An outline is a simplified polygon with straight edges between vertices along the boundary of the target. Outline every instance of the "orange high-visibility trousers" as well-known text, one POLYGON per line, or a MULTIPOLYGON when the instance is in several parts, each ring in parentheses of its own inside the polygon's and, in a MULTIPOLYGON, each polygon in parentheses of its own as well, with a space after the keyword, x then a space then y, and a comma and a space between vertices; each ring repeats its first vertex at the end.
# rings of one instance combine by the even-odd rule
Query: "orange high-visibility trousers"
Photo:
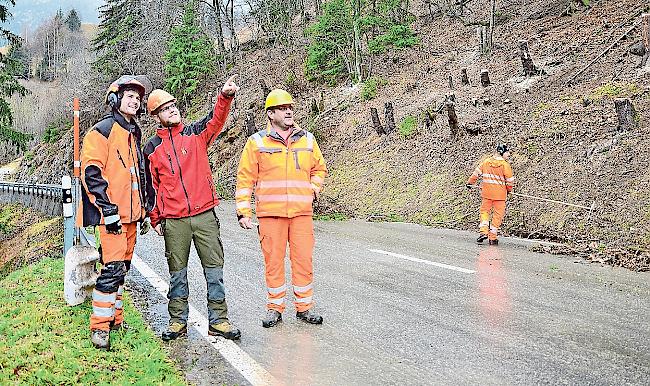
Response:
MULTIPOLYGON (((122 298, 125 278, 121 277, 118 286, 106 292, 99 291, 96 287, 93 292, 93 312, 90 318, 90 330, 97 330, 109 331, 111 324, 120 324, 124 321, 122 298)), ((118 235, 114 234, 108 233, 104 225, 99 226, 100 240, 102 251, 102 264, 119 261, 130 262, 132 258, 137 234, 137 223, 133 222, 134 223, 122 224, 122 233, 118 235)), ((100 275, 104 275, 105 271, 103 269, 100 275)))
POLYGON ((281 217, 265 217, 259 218, 259 235, 261 247, 265 262, 265 276, 267 287, 267 308, 283 312, 285 308, 284 298, 286 294, 285 275, 285 257, 288 242, 291 267, 291 273, 296 310, 300 312, 305 311, 313 307, 313 268, 312 259, 314 243, 312 215, 304 215, 291 218, 281 217))
POLYGON ((504 218, 506 209, 506 200, 491 200, 483 197, 480 209, 480 225, 479 223, 480 232, 489 236, 489 240, 497 240, 498 232, 504 218), (492 215, 491 222, 490 219, 490 215, 492 215))

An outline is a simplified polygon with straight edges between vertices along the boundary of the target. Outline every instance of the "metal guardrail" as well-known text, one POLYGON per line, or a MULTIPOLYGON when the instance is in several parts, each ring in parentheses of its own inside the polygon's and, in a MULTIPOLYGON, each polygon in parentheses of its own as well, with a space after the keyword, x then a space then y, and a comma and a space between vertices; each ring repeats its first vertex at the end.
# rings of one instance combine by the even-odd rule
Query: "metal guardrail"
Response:
POLYGON ((19 203, 33 208, 49 215, 56 216, 62 215, 62 209, 63 189, 61 185, 45 184, 40 184, 0 181, 0 203, 19 203))

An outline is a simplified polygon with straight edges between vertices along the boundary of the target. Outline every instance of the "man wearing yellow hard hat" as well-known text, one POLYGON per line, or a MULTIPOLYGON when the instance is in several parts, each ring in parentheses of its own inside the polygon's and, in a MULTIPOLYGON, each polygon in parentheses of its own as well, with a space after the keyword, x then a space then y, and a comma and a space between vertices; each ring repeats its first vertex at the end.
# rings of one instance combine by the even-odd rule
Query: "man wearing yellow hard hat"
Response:
POLYGON ((187 269, 190 247, 193 240, 202 265, 207 285, 207 299, 209 326, 208 334, 230 339, 239 339, 241 334, 229 321, 223 279, 224 252, 220 236, 219 222, 214 209, 219 203, 208 159, 207 148, 224 134, 223 128, 229 113, 232 100, 239 87, 235 84, 233 75, 225 83, 212 110, 203 119, 187 125, 183 124, 174 96, 159 88, 151 92, 147 102, 147 110, 159 124, 156 135, 144 146, 145 166, 148 185, 147 208, 154 230, 164 238, 170 278, 168 311, 170 315, 169 329, 162 334, 162 339, 166 341, 175 339, 187 332, 189 286, 187 276, 187 269))
POLYGON ((287 289, 285 282, 285 256, 288 243, 296 317, 300 320, 312 324, 322 324, 323 318, 314 311, 313 268, 312 260, 314 241, 312 217, 314 201, 320 192, 327 172, 323 157, 313 134, 297 126, 294 121, 294 100, 286 90, 276 89, 270 92, 266 99, 265 108, 268 121, 266 128, 249 137, 242 154, 237 172, 236 208, 240 226, 246 229, 252 228, 251 194, 255 191, 256 215, 259 221, 259 235, 265 263, 265 275, 267 287, 267 312, 262 321, 263 327, 272 327, 280 322, 285 308, 285 297, 287 289))

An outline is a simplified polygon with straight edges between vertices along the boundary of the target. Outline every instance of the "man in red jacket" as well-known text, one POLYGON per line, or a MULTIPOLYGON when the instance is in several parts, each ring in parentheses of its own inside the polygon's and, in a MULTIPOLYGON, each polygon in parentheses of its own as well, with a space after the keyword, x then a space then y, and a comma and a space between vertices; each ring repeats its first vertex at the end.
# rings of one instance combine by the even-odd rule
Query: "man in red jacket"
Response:
POLYGON ((204 271, 207 287, 209 327, 208 334, 235 340, 241 336, 240 331, 231 324, 228 318, 223 279, 224 252, 220 238, 219 221, 213 209, 219 204, 208 159, 207 149, 220 135, 228 115, 232 99, 239 88, 234 82, 235 74, 225 82, 212 111, 202 119, 186 126, 182 122, 175 98, 164 90, 157 89, 151 92, 147 104, 147 110, 160 125, 155 136, 149 140, 144 149, 148 185, 147 208, 154 230, 164 238, 166 255, 171 278, 168 292, 170 321, 169 329, 161 335, 166 342, 187 333, 189 290, 187 276, 187 266, 192 239, 204 271))

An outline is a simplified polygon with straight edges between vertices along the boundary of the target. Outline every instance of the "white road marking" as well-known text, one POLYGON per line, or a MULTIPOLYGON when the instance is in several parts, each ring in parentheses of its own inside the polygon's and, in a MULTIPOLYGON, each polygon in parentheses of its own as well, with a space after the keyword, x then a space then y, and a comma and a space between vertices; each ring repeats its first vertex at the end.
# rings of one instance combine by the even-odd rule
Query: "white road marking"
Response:
POLYGON ((468 269, 431 261, 417 258, 409 256, 386 251, 373 249, 369 249, 369 251, 376 253, 382 254, 398 258, 415 262, 421 263, 438 267, 457 271, 467 273, 474 273, 477 271, 468 269))
MULTIPOLYGON (((208 321, 206 317, 199 312, 190 303, 189 308, 189 321, 193 321, 196 328, 204 339, 209 343, 249 382, 254 386, 261 385, 278 385, 281 383, 275 378, 236 344, 229 340, 219 337, 215 337, 208 335, 208 321)), ((165 298, 168 291, 168 284, 141 259, 134 253, 132 260, 132 264, 143 277, 165 298)))

